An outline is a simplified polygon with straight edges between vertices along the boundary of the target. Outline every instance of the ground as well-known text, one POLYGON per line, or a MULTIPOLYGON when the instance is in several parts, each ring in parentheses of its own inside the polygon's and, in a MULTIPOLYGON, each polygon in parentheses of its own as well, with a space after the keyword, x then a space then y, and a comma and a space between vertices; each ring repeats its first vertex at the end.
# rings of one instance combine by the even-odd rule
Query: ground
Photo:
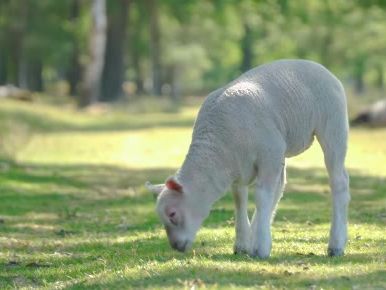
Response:
MULTIPOLYGON (((94 288, 111 289, 134 288, 249 288, 363 289, 386 288, 386 182, 386 130, 352 129, 347 164, 350 173, 352 200, 350 207, 349 241, 345 257, 330 258, 326 256, 330 216, 331 198, 322 156, 317 144, 306 153, 288 161, 288 183, 273 225, 273 249, 270 259, 261 260, 233 254, 234 226, 232 197, 229 193, 217 203, 200 231, 191 251, 183 254, 171 250, 154 210, 154 198, 143 186, 146 180, 162 182, 177 169, 183 160, 189 144, 197 105, 184 106, 179 110, 166 106, 159 106, 154 110, 131 110, 125 107, 78 111, 67 105, 27 104, 11 101, 0 101, 0 123, 4 125, 2 142, 8 153, 0 162, 0 288, 68 288, 73 289, 94 288)), ((254 205, 250 202, 251 214, 254 205)))

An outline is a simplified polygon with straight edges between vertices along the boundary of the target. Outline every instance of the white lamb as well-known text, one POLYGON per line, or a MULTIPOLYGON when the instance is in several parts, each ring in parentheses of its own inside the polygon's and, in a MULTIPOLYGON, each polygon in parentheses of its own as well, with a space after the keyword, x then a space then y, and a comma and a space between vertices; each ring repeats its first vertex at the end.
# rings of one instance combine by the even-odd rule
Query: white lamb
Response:
POLYGON ((314 62, 303 60, 281 60, 252 69, 227 85, 211 93, 202 105, 195 123, 191 144, 184 163, 175 176, 168 178, 165 185, 152 185, 147 182, 147 187, 158 194, 157 211, 165 227, 171 247, 183 252, 190 247, 201 224, 208 215, 213 204, 231 187, 235 200, 236 232, 235 253, 245 252, 252 256, 267 258, 271 250, 271 222, 278 202, 281 198, 285 182, 285 158, 295 156, 309 148, 315 135, 322 148, 333 198, 333 210, 328 251, 329 256, 343 255, 347 237, 347 214, 350 197, 349 190, 349 178, 344 165, 347 146, 348 122, 345 93, 340 81, 325 68, 314 62), (254 200, 256 208, 250 225, 247 211, 248 195, 247 185, 256 181, 254 200))

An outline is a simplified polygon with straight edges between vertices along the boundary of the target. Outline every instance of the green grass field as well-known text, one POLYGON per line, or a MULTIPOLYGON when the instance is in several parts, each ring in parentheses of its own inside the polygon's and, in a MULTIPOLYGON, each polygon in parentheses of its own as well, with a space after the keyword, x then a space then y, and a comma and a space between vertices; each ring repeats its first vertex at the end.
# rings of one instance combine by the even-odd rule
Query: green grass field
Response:
POLYGON ((326 256, 331 201, 320 150, 317 144, 304 154, 288 161, 288 183, 273 226, 273 250, 270 259, 261 260, 233 254, 234 227, 233 202, 230 193, 216 204, 201 230, 191 251, 183 255, 171 250, 154 210, 154 198, 142 187, 145 181, 162 182, 179 167, 187 151, 197 106, 185 106, 178 110, 162 107, 161 111, 153 110, 117 108, 99 112, 79 112, 69 107, 1 101, 0 106, 0 124, 7 124, 9 133, 3 133, 3 143, 8 143, 14 162, 4 157, 0 162, 0 288, 68 288, 72 289, 95 288, 107 289, 138 288, 244 288, 367 289, 386 289, 386 130, 352 129, 350 137, 350 145, 347 165, 350 171, 352 200, 350 207, 349 243, 344 257, 330 258, 326 256), (21 126, 24 137, 14 138, 21 126))

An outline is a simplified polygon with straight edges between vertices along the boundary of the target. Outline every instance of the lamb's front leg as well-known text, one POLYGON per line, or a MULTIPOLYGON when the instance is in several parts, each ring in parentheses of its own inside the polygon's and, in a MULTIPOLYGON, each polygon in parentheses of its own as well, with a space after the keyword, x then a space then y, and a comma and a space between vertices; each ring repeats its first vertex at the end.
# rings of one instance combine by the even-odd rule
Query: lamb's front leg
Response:
POLYGON ((275 196, 276 196, 275 192, 279 181, 280 175, 282 171, 279 165, 276 169, 264 171, 262 169, 257 179, 256 194, 256 209, 252 220, 251 231, 252 231, 250 255, 254 257, 257 256, 263 259, 269 257, 271 250, 272 241, 271 240, 271 220, 273 212, 272 209, 276 200, 275 196))
POLYGON ((250 224, 248 214, 248 186, 241 186, 233 185, 233 192, 235 203, 235 222, 236 240, 234 246, 234 254, 241 253, 248 253, 250 249, 250 238, 251 234, 250 229, 250 224))

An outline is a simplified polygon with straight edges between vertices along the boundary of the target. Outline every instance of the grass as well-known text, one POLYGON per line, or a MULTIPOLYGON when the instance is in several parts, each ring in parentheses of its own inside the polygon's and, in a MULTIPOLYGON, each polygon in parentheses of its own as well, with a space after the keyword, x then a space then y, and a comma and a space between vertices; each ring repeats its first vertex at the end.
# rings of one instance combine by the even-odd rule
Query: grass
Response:
POLYGON ((320 150, 315 145, 306 153, 289 161, 288 184, 273 226, 273 249, 271 257, 265 261, 233 255, 234 225, 232 198, 229 194, 215 205, 199 234, 192 250, 186 254, 180 254, 170 249, 164 232, 155 214, 153 197, 143 187, 144 181, 161 182, 178 168, 186 154, 197 106, 185 106, 181 110, 153 111, 130 111, 121 107, 99 112, 79 112, 67 107, 58 107, 41 104, 25 104, 2 100, 0 107, 0 121, 25 123, 31 131, 29 139, 14 156, 15 162, 4 159, 0 161, 0 288, 66 288, 73 289, 96 288, 106 289, 139 288, 250 288, 363 289, 386 288, 386 142, 386 130, 352 129, 350 139, 350 148, 347 164, 351 174, 350 240, 344 257, 330 258, 325 256, 330 218, 330 196, 320 150))

